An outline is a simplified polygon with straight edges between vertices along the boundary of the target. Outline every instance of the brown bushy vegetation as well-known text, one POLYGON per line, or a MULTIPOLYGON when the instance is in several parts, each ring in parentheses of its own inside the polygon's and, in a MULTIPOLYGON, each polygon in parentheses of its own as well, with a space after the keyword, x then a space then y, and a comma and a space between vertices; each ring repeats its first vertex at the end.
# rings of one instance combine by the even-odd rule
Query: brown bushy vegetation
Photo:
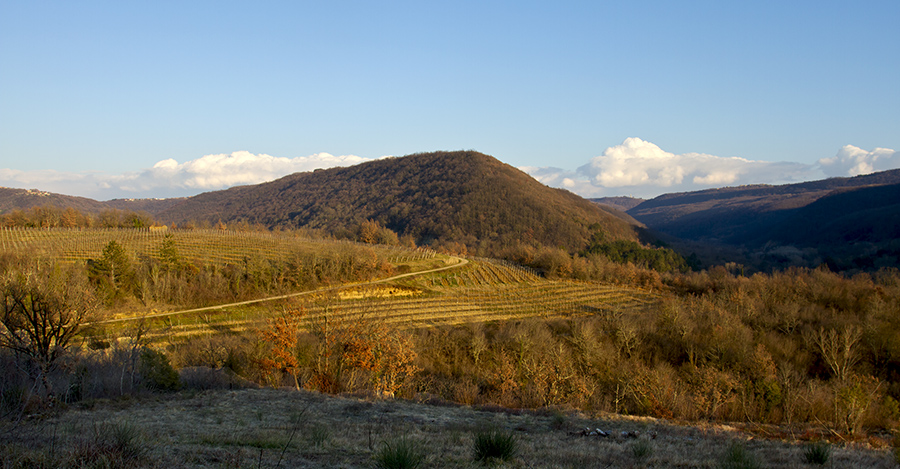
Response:
POLYGON ((364 316, 336 316, 325 314, 319 317, 304 318, 303 309, 292 309, 271 320, 268 326, 259 332, 266 345, 257 361, 269 384, 280 385, 285 374, 290 375, 298 390, 302 379, 306 388, 323 392, 336 393, 347 391, 366 391, 385 396, 393 396, 418 369, 415 363, 417 357, 414 346, 408 333, 396 330, 377 320, 364 316))
MULTIPOLYGON (((665 277, 666 284, 678 294, 665 297, 657 311, 608 312, 586 317, 552 320, 538 319, 392 331, 372 318, 317 319, 318 323, 294 321, 292 329, 280 329, 282 337, 295 337, 289 345, 292 366, 268 366, 271 384, 271 371, 285 371, 288 382, 327 392, 392 392, 409 398, 424 395, 471 405, 494 405, 510 408, 574 407, 589 412, 609 412, 688 420, 734 421, 784 425, 824 425, 842 436, 896 427, 900 418, 900 274, 890 271, 848 278, 823 270, 794 270, 772 275, 739 276, 722 269, 665 277), (396 388, 378 385, 379 363, 398 363, 398 349, 417 357, 396 388), (375 353, 384 353, 393 358, 382 362, 375 353), (322 331, 331 326, 331 337, 322 331)), ((230 355, 241 356, 241 345, 232 341, 230 355)), ((245 370, 254 366, 249 359, 237 367, 245 370)), ((192 365, 218 365, 194 361, 192 365)))
MULTIPOLYGON (((309 314, 303 306, 289 304, 267 324, 245 333, 230 332, 199 338, 187 343, 169 342, 164 354, 151 348, 145 324, 108 336, 93 334, 91 342, 80 348, 67 348, 47 371, 29 375, 22 356, 5 352, 0 360, 5 379, 0 386, 3 416, 42 412, 52 402, 72 402, 179 388, 233 387, 249 380, 262 385, 287 385, 330 393, 357 393, 512 409, 569 408, 592 414, 618 413, 690 421, 722 421, 826 428, 836 437, 848 439, 874 431, 897 429, 900 410, 900 272, 889 270, 847 277, 822 269, 793 269, 772 274, 739 275, 739 266, 719 267, 700 272, 662 274, 630 264, 617 264, 596 253, 574 258, 559 248, 520 251, 549 276, 612 280, 652 288, 661 295, 656 309, 597 310, 586 316, 494 322, 401 330, 372 315, 309 314)), ((242 266, 200 265, 185 260, 171 244, 162 243, 158 257, 134 259, 111 244, 90 264, 72 264, 94 282, 97 295, 113 305, 121 301, 170 301, 156 285, 181 285, 181 295, 215 301, 220 297, 192 293, 185 285, 195 284, 233 298, 279 291, 287 285, 309 285, 375 275, 382 266, 366 246, 328 264, 320 256, 280 262, 246 259, 242 266)), ((30 268, 34 260, 8 257, 2 267, 7 274, 30 268)))
POLYGON ((365 247, 349 245, 323 252, 298 250, 279 260, 249 256, 239 263, 193 262, 179 254, 171 237, 165 237, 159 247, 159 255, 136 258, 115 241, 109 242, 97 258, 84 263, 61 263, 25 255, 3 254, 0 258, 0 366, 3 378, 0 384, 0 415, 11 416, 57 402, 71 402, 92 398, 125 395, 151 390, 171 390, 180 387, 166 356, 149 346, 147 325, 141 323, 134 327, 104 333, 99 322, 117 310, 166 306, 186 307, 227 302, 311 288, 326 284, 361 280, 390 272, 391 267, 375 252, 365 247))
POLYGON ((859 433, 862 429, 895 428, 900 418, 900 299, 900 276, 891 271, 848 278, 823 270, 793 270, 773 275, 735 276, 722 269, 678 276, 670 282, 680 295, 665 300, 659 311, 637 315, 613 314, 566 320, 493 323, 465 328, 425 329, 416 332, 423 370, 418 391, 433 393, 447 399, 476 404, 496 404, 508 407, 568 405, 587 410, 630 413, 688 420, 747 421, 778 424, 823 423, 841 433, 859 433))
POLYGON ((128 210, 106 209, 95 215, 80 211, 70 206, 63 208, 53 205, 45 205, 43 206, 35 206, 28 209, 14 209, 0 215, 0 226, 8 228, 40 228, 44 229, 53 228, 145 228, 154 225, 154 221, 151 215, 145 212, 137 212, 128 210))
MULTIPOLYGON (((745 421, 782 425, 822 424, 839 434, 860 434, 871 430, 896 428, 900 415, 900 274, 893 270, 849 278, 821 269, 796 269, 774 274, 738 275, 723 267, 701 272, 663 275, 628 265, 600 263, 599 275, 625 278, 666 291, 658 309, 598 312, 593 315, 552 320, 538 319, 436 327, 401 331, 373 316, 309 315, 302 306, 290 306, 259 330, 260 337, 228 334, 197 339, 189 343, 171 343, 166 354, 176 368, 208 367, 266 385, 289 385, 333 393, 356 392, 412 398, 423 395, 471 405, 494 405, 510 408, 572 407, 588 412, 611 412, 688 420, 745 421)), ((122 338, 99 340, 80 356, 89 366, 119 370, 119 393, 142 381, 139 360, 160 360, 143 352, 147 342, 124 343, 122 338)), ((58 372, 55 379, 69 382, 62 388, 79 390, 77 394, 107 393, 110 385, 89 384, 84 371, 76 387, 58 372)), ((13 397, 27 394, 27 376, 7 392, 13 397)), ((77 366, 60 367, 72 373, 77 366)))

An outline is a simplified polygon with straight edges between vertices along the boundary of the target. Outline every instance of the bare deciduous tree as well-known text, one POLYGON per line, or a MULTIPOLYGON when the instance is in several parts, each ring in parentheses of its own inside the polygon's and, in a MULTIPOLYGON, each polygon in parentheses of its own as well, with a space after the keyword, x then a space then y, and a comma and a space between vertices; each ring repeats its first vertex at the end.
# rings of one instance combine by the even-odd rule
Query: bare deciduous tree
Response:
POLYGON ((20 359, 33 379, 40 381, 49 397, 53 397, 53 391, 49 378, 49 374, 68 350, 71 342, 93 310, 94 301, 81 269, 42 265, 29 269, 7 271, 0 280, 0 346, 12 350, 20 359))
POLYGON ((858 345, 862 337, 862 330, 858 327, 853 325, 840 328, 820 328, 808 336, 807 339, 821 355, 823 359, 837 380, 843 382, 848 378, 853 368, 859 360, 859 355, 857 351, 858 345))

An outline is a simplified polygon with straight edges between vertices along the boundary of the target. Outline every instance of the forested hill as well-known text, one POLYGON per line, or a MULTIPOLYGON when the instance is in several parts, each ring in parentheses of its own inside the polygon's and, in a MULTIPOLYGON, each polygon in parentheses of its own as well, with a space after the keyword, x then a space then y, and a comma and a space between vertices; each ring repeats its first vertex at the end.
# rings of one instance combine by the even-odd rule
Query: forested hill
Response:
MULTIPOLYGON (((760 241, 777 226, 789 222, 795 211, 839 190, 900 183, 900 170, 891 170, 849 178, 834 178, 795 184, 773 186, 767 185, 732 187, 684 193, 666 194, 644 202, 628 211, 629 215, 651 228, 679 238, 695 240, 713 240, 731 244, 743 244, 760 241)), ((843 207, 848 210, 866 207, 843 207)))
POLYGON ((308 227, 338 234, 354 231, 363 221, 372 220, 402 236, 407 235, 424 245, 462 243, 470 252, 488 255, 495 254, 505 248, 523 244, 563 247, 574 252, 583 249, 597 230, 602 231, 606 240, 626 239, 637 240, 640 228, 614 215, 614 209, 605 209, 569 192, 544 186, 526 174, 487 155, 471 151, 423 153, 374 161, 348 167, 293 174, 272 182, 201 194, 190 198, 158 214, 158 220, 178 223, 192 221, 257 223, 270 227, 308 227))
POLYGON ((98 213, 109 207, 103 203, 89 198, 69 196, 33 189, 24 189, 0 187, 0 215, 15 210, 23 210, 38 207, 52 206, 59 207, 70 207, 83 213, 98 213))
POLYGON ((623 196, 619 196, 615 197, 611 197, 593 198, 589 200, 597 204, 609 206, 622 211, 627 211, 637 206, 646 201, 645 199, 623 196))
POLYGON ((830 269, 843 271, 876 270, 881 267, 900 267, 900 249, 897 242, 900 230, 900 170, 891 170, 849 178, 834 178, 797 184, 774 186, 747 186, 707 190, 680 194, 667 194, 645 202, 629 210, 629 214, 652 229, 681 239, 695 241, 707 246, 712 244, 739 247, 750 256, 740 261, 765 270, 778 269, 793 265, 811 267, 827 264, 830 269))
POLYGON ((85 214, 96 215, 104 211, 112 209, 139 212, 145 212, 152 215, 173 205, 184 199, 180 198, 158 199, 115 199, 103 202, 88 198, 55 193, 34 189, 24 189, 0 187, 0 214, 5 214, 17 210, 25 210, 42 207, 71 208, 85 214))

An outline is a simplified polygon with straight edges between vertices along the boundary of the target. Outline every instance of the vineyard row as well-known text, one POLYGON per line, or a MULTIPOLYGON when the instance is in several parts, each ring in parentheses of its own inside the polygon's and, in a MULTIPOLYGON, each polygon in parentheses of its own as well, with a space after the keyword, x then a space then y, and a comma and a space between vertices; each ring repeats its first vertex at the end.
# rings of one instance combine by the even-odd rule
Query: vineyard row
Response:
MULTIPOLYGON (((166 230, 134 229, 0 228, 0 252, 27 253, 69 262, 98 258, 109 241, 116 241, 136 257, 157 258, 162 241, 168 236, 172 239, 179 254, 188 261, 204 263, 230 263, 239 262, 246 258, 259 257, 269 259, 284 258, 298 251, 336 251, 346 246, 359 245, 351 241, 301 238, 288 233, 231 231, 223 230, 166 230)), ((364 245, 380 252, 389 262, 400 263, 433 258, 436 253, 426 249, 413 249, 397 246, 364 245)))

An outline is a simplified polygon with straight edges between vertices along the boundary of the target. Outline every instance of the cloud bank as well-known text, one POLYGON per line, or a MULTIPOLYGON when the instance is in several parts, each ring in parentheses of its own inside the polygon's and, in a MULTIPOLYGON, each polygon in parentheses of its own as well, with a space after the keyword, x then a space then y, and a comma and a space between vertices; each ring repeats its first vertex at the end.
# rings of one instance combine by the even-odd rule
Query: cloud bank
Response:
MULTIPOLYGON (((751 184, 780 184, 843 176, 853 176, 900 167, 900 152, 880 147, 870 151, 850 145, 843 146, 834 157, 821 159, 815 164, 757 161, 736 157, 724 157, 701 153, 674 154, 639 138, 627 138, 620 144, 606 148, 602 153, 576 169, 545 167, 525 167, 521 169, 546 185, 563 188, 585 197, 599 197, 624 195, 649 198, 665 193, 691 191, 717 187, 751 184)), ((11 169, 0 169, 0 186, 34 189, 98 199, 190 196, 202 192, 223 189, 237 185, 254 184, 270 181, 289 174, 317 169, 358 164, 371 159, 352 155, 336 156, 326 153, 319 153, 304 157, 288 158, 239 151, 228 154, 215 154, 180 163, 173 159, 165 159, 144 170, 120 174, 97 172, 22 171, 11 169)))
POLYGON ((822 159, 818 162, 825 174, 830 177, 854 176, 893 169, 900 167, 900 152, 883 148, 876 148, 870 152, 851 145, 846 145, 839 150, 835 157, 822 159))
POLYGON ((52 192, 100 199, 123 198, 170 197, 194 195, 201 192, 223 189, 237 185, 256 184, 276 179, 289 174, 323 168, 352 165, 364 162, 370 159, 352 155, 336 156, 326 153, 319 153, 305 157, 288 158, 239 151, 229 154, 213 154, 179 164, 175 159, 161 160, 148 169, 121 174, 110 174, 99 172, 60 172, 51 170, 26 172, 9 169, 0 169, 0 185, 9 187, 34 188, 52 192))
POLYGON ((849 145, 840 149, 835 157, 822 159, 812 165, 798 163, 757 161, 734 157, 723 157, 700 153, 673 154, 652 143, 636 138, 628 138, 621 144, 607 148, 603 153, 575 170, 547 167, 530 167, 520 168, 544 184, 567 189, 585 197, 599 197, 624 195, 646 198, 654 197, 663 193, 691 191, 717 187, 753 184, 780 184, 813 180, 839 176, 852 176, 900 167, 900 152, 880 148, 868 151, 849 145))

